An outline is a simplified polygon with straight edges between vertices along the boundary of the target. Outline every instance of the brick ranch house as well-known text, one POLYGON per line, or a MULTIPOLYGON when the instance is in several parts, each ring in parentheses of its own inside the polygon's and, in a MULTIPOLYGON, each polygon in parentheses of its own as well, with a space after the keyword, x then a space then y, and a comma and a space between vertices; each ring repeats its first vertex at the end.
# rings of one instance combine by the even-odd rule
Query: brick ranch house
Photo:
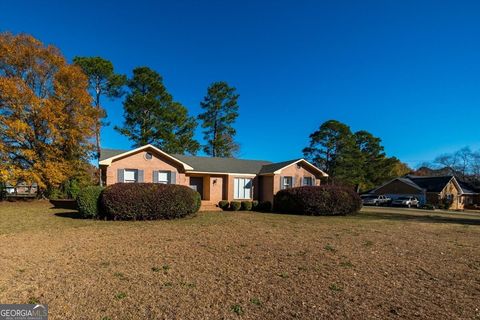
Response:
POLYGON ((462 210, 466 207, 471 206, 478 203, 479 193, 473 190, 471 187, 455 178, 456 177, 451 175, 443 176, 416 176, 408 175, 403 177, 397 178, 390 181, 379 187, 368 192, 370 194, 381 195, 385 195, 394 199, 403 196, 415 196, 419 200, 421 204, 430 204, 436 206, 447 203, 450 204, 450 209, 457 210, 462 210))
POLYGON ((175 184, 188 186, 200 193, 202 200, 202 209, 213 209, 220 200, 246 200, 273 201, 274 194, 282 189, 293 187, 311 185, 320 185, 321 178, 329 176, 324 172, 304 159, 298 159, 276 163, 258 160, 247 160, 232 158, 203 157, 169 154, 152 145, 147 145, 131 150, 121 150, 103 149, 99 163, 102 174, 101 179, 106 186, 118 183, 133 183, 137 182, 175 184))

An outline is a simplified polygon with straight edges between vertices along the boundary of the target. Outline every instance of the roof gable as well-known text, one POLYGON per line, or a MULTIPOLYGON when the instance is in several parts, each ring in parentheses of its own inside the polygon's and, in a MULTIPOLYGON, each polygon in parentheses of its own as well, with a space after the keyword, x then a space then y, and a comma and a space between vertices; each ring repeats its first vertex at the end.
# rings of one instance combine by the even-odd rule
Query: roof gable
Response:
POLYGON ((259 172, 259 174, 269 174, 273 173, 278 170, 280 170, 298 161, 300 159, 293 159, 295 160, 291 160, 275 163, 271 163, 267 165, 264 165, 259 172))
POLYGON ((401 178, 403 177, 399 178, 396 178, 389 181, 385 183, 377 188, 370 190, 369 193, 372 193, 377 194, 377 192, 381 191, 381 193, 398 193, 401 189, 402 193, 406 191, 406 190, 417 190, 418 192, 422 192, 423 190, 417 185, 412 181, 407 178, 401 178), (407 188, 408 189, 405 189, 404 190, 401 186, 406 184, 407 188), (399 187, 398 183, 401 183, 399 187), (412 188, 413 189, 409 189, 408 188, 412 188))
POLYGON ((132 150, 126 151, 111 149, 102 149, 101 155, 106 153, 106 156, 101 156, 99 161, 99 165, 110 165, 113 161, 122 157, 128 157, 128 156, 144 150, 151 150, 160 154, 173 161, 183 165, 185 170, 189 170, 194 169, 190 165, 166 153, 152 145, 149 144, 132 150))
POLYGON ((305 164, 321 175, 327 178, 328 174, 324 172, 320 169, 307 161, 305 159, 301 158, 302 159, 297 159, 285 161, 283 162, 273 163, 263 166, 259 173, 260 175, 271 174, 279 174, 281 170, 290 166, 294 164, 300 163, 304 163, 305 164))

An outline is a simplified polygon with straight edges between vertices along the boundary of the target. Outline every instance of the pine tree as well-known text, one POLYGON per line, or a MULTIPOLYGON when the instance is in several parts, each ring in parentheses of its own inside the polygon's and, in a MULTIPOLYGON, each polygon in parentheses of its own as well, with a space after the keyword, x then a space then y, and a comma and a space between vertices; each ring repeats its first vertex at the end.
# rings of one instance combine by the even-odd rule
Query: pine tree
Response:
POLYGON ((365 190, 381 184, 392 178, 399 170, 405 172, 404 166, 396 157, 387 157, 381 144, 381 139, 364 130, 357 132, 353 134, 348 126, 336 120, 331 120, 322 124, 319 129, 310 135, 310 145, 303 150, 305 157, 328 173, 335 182, 345 183, 357 186, 361 190, 365 190))
POLYGON ((239 96, 234 87, 230 87, 226 82, 215 82, 209 86, 207 94, 201 104, 201 106, 205 111, 197 117, 202 121, 202 126, 205 130, 203 131, 206 144, 202 147, 205 153, 213 157, 231 157, 238 152, 239 146, 234 139, 236 132, 233 126, 238 115, 238 100, 239 96))
MULTIPOLYGON (((74 64, 78 65, 88 77, 89 86, 89 90, 94 102, 94 106, 98 111, 98 117, 95 129, 96 155, 98 160, 100 159, 101 153, 101 139, 100 135, 101 127, 105 124, 103 121, 107 115, 105 110, 101 105, 101 97, 104 96, 112 99, 121 97, 124 94, 122 89, 126 82, 126 75, 115 74, 113 64, 109 61, 100 57, 75 57, 73 60, 74 64)), ((99 179, 101 185, 103 179, 99 179)), ((101 175, 101 171, 99 168, 99 172, 101 175)))
POLYGON ((200 147, 198 142, 194 138, 194 132, 197 125, 195 118, 188 115, 187 109, 179 103, 174 101, 172 96, 164 86, 162 77, 156 72, 147 67, 139 67, 133 70, 133 77, 129 79, 127 84, 129 91, 124 102, 124 123, 122 128, 116 127, 118 131, 129 138, 134 143, 134 147, 141 146, 147 144, 153 144, 168 153, 178 153, 182 154, 186 153, 195 154, 200 147))

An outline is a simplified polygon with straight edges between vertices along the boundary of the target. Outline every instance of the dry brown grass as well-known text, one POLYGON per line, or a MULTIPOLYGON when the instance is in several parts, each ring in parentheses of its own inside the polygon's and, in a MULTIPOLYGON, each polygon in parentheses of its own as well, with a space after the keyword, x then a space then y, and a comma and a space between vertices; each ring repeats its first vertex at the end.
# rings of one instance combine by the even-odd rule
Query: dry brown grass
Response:
POLYGON ((189 219, 174 221, 136 222, 111 222, 74 219, 71 214, 50 207, 46 202, 27 203, 0 203, 0 303, 24 303, 35 300, 49 305, 51 319, 340 319, 420 318, 425 319, 475 319, 480 317, 480 216, 463 214, 446 215, 412 210, 391 210, 371 208, 354 217, 309 217, 252 213, 203 213, 189 219))

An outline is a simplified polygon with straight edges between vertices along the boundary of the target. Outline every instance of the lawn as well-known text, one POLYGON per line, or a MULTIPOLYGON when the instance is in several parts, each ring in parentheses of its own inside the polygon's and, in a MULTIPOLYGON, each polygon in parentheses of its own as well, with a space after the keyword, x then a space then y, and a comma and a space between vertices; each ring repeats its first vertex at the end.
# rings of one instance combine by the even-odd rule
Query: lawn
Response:
POLYGON ((480 214, 444 214, 426 211, 377 208, 366 208, 358 215, 346 217, 310 217, 243 212, 203 213, 188 219, 173 221, 127 222, 78 220, 73 211, 52 209, 48 202, 0 203, 0 303, 45 303, 49 305, 50 319, 365 319, 405 318, 426 319, 480 319, 480 214))

